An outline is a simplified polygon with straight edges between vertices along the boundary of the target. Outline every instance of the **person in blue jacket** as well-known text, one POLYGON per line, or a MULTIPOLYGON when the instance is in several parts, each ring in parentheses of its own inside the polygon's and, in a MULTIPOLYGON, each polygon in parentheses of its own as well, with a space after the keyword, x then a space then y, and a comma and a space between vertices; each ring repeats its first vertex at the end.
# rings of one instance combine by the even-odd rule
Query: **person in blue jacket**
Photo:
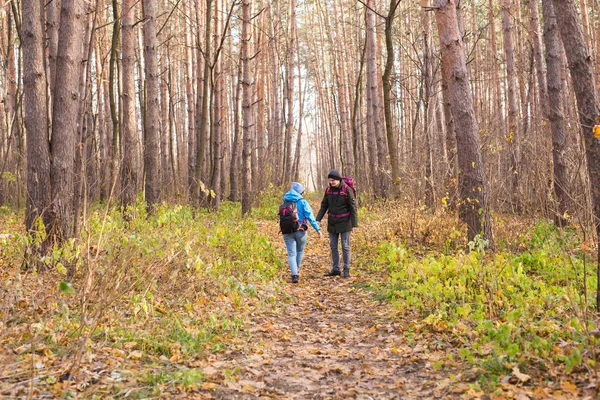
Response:
POLYGON ((305 189, 303 185, 297 182, 293 182, 291 190, 284 194, 284 200, 296 203, 298 218, 300 225, 300 229, 296 232, 282 234, 287 250, 288 259, 292 282, 297 283, 299 279, 299 271, 308 237, 308 223, 312 226, 322 239, 322 236, 319 225, 316 221, 311 206, 303 197, 305 189))

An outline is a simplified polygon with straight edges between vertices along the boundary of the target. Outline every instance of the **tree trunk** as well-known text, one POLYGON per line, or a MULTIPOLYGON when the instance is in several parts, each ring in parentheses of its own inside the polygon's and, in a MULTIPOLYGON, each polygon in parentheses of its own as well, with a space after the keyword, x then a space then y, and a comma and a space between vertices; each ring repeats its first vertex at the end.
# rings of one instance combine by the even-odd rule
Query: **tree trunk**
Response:
POLYGON ((456 133, 457 137, 459 176, 459 188, 461 196, 460 215, 468 228, 468 240, 472 241, 479 234, 489 241, 489 245, 493 248, 492 224, 487 202, 486 186, 484 180, 483 165, 480 150, 478 125, 475 118, 471 91, 468 78, 463 43, 458 27, 456 12, 456 5, 454 0, 436 0, 436 16, 443 67, 447 72, 452 113, 455 118, 456 133))
POLYGON ((123 0, 122 7, 122 48, 121 52, 122 62, 122 95, 121 99, 122 107, 122 125, 123 153, 127 156, 123 158, 121 178, 122 176, 121 205, 124 207, 135 205, 138 187, 139 162, 137 156, 139 151, 137 126, 135 117, 136 107, 135 76, 135 40, 136 36, 134 30, 136 0, 123 0))
POLYGON ((378 166, 377 140, 376 123, 378 107, 374 104, 377 100, 377 74, 375 56, 376 58, 375 37, 375 17, 372 10, 373 0, 367 1, 366 18, 366 44, 367 48, 366 53, 367 77, 366 81, 367 123, 367 137, 368 143, 369 165, 371 169, 369 172, 370 180, 376 195, 381 197, 380 172, 378 166))
MULTIPOLYGON (((209 117, 209 108, 208 106, 210 101, 209 90, 211 71, 210 67, 211 53, 211 32, 212 10, 212 0, 206 0, 205 38, 204 42, 203 63, 203 68, 202 91, 198 87, 199 97, 201 92, 201 107, 199 111, 198 122, 196 125, 197 134, 196 141, 196 167, 194 185, 194 196, 197 205, 200 205, 203 195, 202 191, 204 175, 204 167, 206 156, 206 150, 207 132, 209 117)), ((200 34, 198 34, 198 44, 200 47, 200 34)))
POLYGON ((52 203, 51 212, 50 241, 62 241, 72 237, 74 233, 74 203, 75 153, 78 128, 78 110, 80 98, 78 92, 78 87, 83 48, 81 39, 83 35, 84 13, 84 3, 78 0, 63 0, 61 4, 60 28, 56 68, 56 81, 62 83, 55 86, 54 95, 51 146, 52 161, 51 167, 52 203))
POLYGON ((119 141, 120 131, 119 112, 117 100, 119 96, 118 86, 118 64, 117 60, 118 56, 118 46, 120 27, 117 0, 112 0, 113 16, 114 21, 111 45, 111 52, 109 65, 109 81, 108 85, 109 93, 110 111, 112 123, 112 137, 110 149, 111 159, 109 189, 109 196, 111 196, 114 187, 117 181, 119 153, 119 141))
POLYGON ((565 215, 570 203, 569 198, 569 182, 567 173, 566 158, 567 146, 566 142, 563 97, 563 86, 561 77, 562 63, 560 48, 561 44, 552 0, 542 0, 544 23, 544 40, 546 53, 548 95, 548 111, 546 115, 550 122, 552 137, 553 181, 553 188, 556 201, 556 208, 554 219, 556 226, 565 226, 567 222, 565 215))
MULTIPOLYGON (((573 0, 554 0, 553 4, 558 24, 568 61, 573 88, 575 92, 579 117, 581 137, 585 145, 588 170, 591 188, 593 215, 597 237, 600 241, 600 141, 594 134, 599 130, 600 108, 597 92, 592 89, 596 87, 593 64, 573 0)), ((597 293, 597 309, 600 310, 600 284, 597 293)), ((600 260, 597 272, 600 279, 600 260)), ((597 251, 600 253, 600 246, 597 251)))
MULTIPOLYGON (((213 112, 212 127, 212 153, 213 157, 212 164, 212 170, 210 186, 212 192, 210 196, 211 205, 214 210, 220 208, 220 201, 222 194, 220 189, 221 177, 221 165, 223 157, 224 128, 225 128, 223 99, 224 83, 222 57, 220 57, 215 61, 213 77, 213 88, 212 95, 213 101, 212 108, 213 112)), ((217 44, 221 41, 222 19, 220 5, 220 1, 216 0, 215 9, 214 43, 217 44)))
MULTIPOLYGON (((185 49, 186 59, 186 74, 185 78, 186 84, 187 115, 188 121, 187 148, 187 168, 183 182, 187 187, 186 194, 192 199, 191 189, 193 186, 193 180, 195 168, 195 118, 196 112, 194 90, 194 74, 196 70, 193 65, 194 59, 192 29, 191 24, 185 24, 186 50, 185 49)), ((191 15, 194 8, 192 0, 187 0, 188 3, 186 8, 191 15)))
POLYGON ((241 53, 238 64, 238 70, 237 81, 235 82, 233 108, 234 128, 234 136, 231 154, 231 166, 229 176, 231 186, 229 199, 232 201, 239 201, 240 197, 239 178, 239 168, 241 164, 241 156, 240 158, 242 137, 240 116, 241 118, 242 80, 243 65, 241 53))
POLYGON ((515 67, 515 59, 513 39, 513 27, 511 19, 511 0, 503 0, 502 13, 502 20, 504 45, 504 49, 506 60, 507 88, 508 126, 508 135, 506 139, 508 143, 509 157, 509 167, 508 171, 509 175, 512 198, 511 202, 518 211, 522 208, 518 205, 522 202, 518 193, 518 187, 519 181, 517 165, 517 141, 519 140, 518 123, 518 113, 516 80, 515 67))
POLYGON ((251 38, 251 15, 252 5, 251 0, 243 0, 242 7, 243 14, 242 27, 241 50, 241 61, 243 64, 243 98, 242 102, 243 134, 243 154, 242 177, 242 191, 241 195, 242 201, 242 214, 250 216, 252 209, 252 187, 251 164, 251 152, 253 147, 252 138, 252 132, 254 121, 252 98, 252 81, 250 44, 251 38))
POLYGON ((48 57, 49 71, 50 75, 48 81, 49 86, 51 91, 53 91, 55 86, 56 68, 57 54, 58 46, 61 0, 54 0, 46 3, 46 28, 48 40, 48 57))
POLYGON ((293 158, 292 147, 294 120, 294 102, 295 84, 294 80, 295 68, 296 46, 296 0, 289 0, 289 21, 290 29, 288 33, 288 49, 286 89, 286 104, 287 112, 285 138, 285 160, 283 180, 284 184, 288 182, 292 179, 293 158))
POLYGON ((548 118, 549 113, 548 94, 548 88, 542 53, 542 39, 540 31, 538 5, 538 1, 530 1, 530 25, 534 49, 535 66, 537 75, 538 87, 540 102, 543 112, 544 118, 548 118))
MULTIPOLYGON (((32 234, 36 229, 39 217, 47 229, 50 221, 48 211, 51 201, 50 172, 50 153, 48 131, 47 109, 43 46, 44 37, 40 18, 41 12, 40 2, 36 0, 22 0, 22 41, 24 100, 25 124, 27 134, 26 138, 27 154, 27 191, 25 225, 27 231, 32 234)), ((44 248, 38 249, 44 253, 44 248)))
POLYGON ((392 26, 396 11, 399 4, 399 0, 390 0, 389 11, 385 23, 385 39, 387 55, 383 79, 384 112, 386 135, 389 152, 391 167, 393 191, 392 195, 395 197, 400 193, 397 190, 400 177, 400 170, 398 158, 398 150, 396 138, 394 134, 392 112, 392 98, 391 100, 392 90, 391 75, 394 64, 394 54, 392 34, 392 26))
POLYGON ((156 21, 156 0, 145 0, 143 6, 145 22, 143 27, 144 39, 144 48, 146 95, 145 125, 144 146, 144 164, 146 177, 145 182, 145 197, 149 212, 151 213, 160 200, 161 179, 160 172, 160 159, 159 148, 160 144, 159 129, 159 87, 156 48, 157 44, 156 21))

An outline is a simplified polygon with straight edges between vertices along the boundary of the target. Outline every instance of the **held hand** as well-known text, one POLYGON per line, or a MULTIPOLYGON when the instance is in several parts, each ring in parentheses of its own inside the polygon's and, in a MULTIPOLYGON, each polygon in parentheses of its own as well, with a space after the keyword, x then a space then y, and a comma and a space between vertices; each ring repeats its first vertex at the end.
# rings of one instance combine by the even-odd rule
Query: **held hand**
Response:
POLYGON ((318 231, 318 234, 321 239, 323 238, 323 235, 321 231, 318 231))

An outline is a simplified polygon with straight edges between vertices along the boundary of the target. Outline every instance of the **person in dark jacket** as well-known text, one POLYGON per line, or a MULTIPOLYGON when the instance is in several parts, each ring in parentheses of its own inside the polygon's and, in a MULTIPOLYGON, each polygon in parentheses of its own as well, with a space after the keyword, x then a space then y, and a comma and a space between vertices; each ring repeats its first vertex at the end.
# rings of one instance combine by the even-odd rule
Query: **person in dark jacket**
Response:
POLYGON ((334 169, 329 172, 328 176, 329 186, 322 200, 320 210, 317 215, 316 220, 320 222, 327 211, 328 217, 328 229, 332 259, 332 269, 324 275, 327 276, 338 276, 342 275, 340 268, 340 258, 338 244, 341 238, 343 258, 343 278, 350 278, 350 235, 353 229, 358 227, 358 220, 354 192, 343 180, 340 172, 334 169))

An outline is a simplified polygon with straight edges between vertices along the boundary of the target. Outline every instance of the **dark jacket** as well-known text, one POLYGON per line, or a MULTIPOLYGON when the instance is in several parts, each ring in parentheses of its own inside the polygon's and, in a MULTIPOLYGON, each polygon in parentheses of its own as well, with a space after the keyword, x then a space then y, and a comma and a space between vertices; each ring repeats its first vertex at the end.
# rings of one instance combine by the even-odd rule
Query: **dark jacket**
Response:
POLYGON ((354 194, 353 190, 349 187, 346 188, 347 196, 343 196, 342 189, 345 184, 343 181, 339 188, 331 187, 328 195, 326 192, 321 203, 321 207, 316 218, 319 223, 328 211, 328 232, 333 233, 351 232, 353 227, 358 227, 358 220, 354 194), (347 216, 335 217, 348 214, 347 216))

